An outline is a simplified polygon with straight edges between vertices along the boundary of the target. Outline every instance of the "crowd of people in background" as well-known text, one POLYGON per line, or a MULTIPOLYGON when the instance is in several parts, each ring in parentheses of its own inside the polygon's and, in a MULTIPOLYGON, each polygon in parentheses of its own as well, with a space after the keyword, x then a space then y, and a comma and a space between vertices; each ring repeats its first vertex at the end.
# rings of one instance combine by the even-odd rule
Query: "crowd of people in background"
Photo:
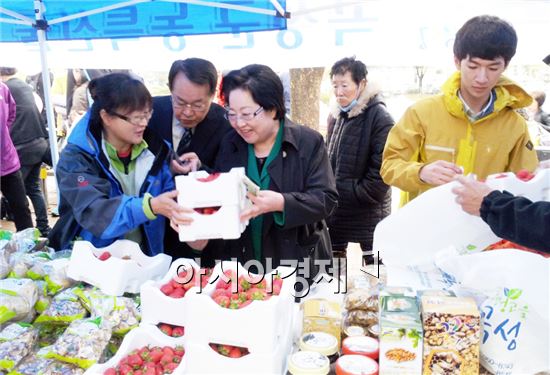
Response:
POLYGON ((152 97, 142 80, 127 72, 95 71, 73 68, 68 75, 67 113, 70 130, 56 170, 60 198, 59 219, 51 230, 39 181, 40 169, 49 152, 45 118, 35 103, 31 86, 16 77, 15 68, 0 68, 1 77, 5 84, 0 84, 2 148, 2 195, 7 199, 18 231, 33 225, 25 194, 31 199, 36 218, 36 226, 56 250, 68 249, 76 238, 90 241, 96 246, 105 246, 122 237, 137 242, 146 254, 167 253, 174 257, 201 257, 202 264, 212 267, 214 260, 235 257, 242 262, 253 260, 276 267, 286 259, 302 260, 328 253, 345 258, 348 242, 358 242, 365 254, 371 253, 374 227, 391 212, 391 186, 401 188, 403 205, 429 189, 458 180, 457 201, 469 213, 481 216, 499 236, 545 251, 550 251, 549 238, 533 237, 534 232, 545 233, 550 223, 550 203, 529 201, 504 192, 493 191, 484 184, 463 176, 474 174, 480 181, 495 173, 524 169, 534 171, 538 164, 534 141, 526 121, 517 110, 523 108, 545 131, 550 130, 550 116, 541 110, 546 96, 541 92, 529 93, 503 75, 517 49, 517 35, 512 25, 494 16, 478 16, 467 21, 457 33, 453 48, 456 71, 444 84, 441 93, 418 101, 395 123, 384 102, 382 88, 369 81, 366 63, 349 56, 335 62, 330 71, 334 105, 330 108, 325 139, 317 130, 293 122, 288 115, 288 102, 281 79, 269 66, 254 64, 225 73, 222 79, 211 62, 197 57, 174 61, 167 76, 170 95, 152 97), (241 220, 251 220, 241 239, 179 242, 176 230, 192 223, 191 208, 177 205, 174 176, 200 169, 225 173, 234 167, 244 167, 247 177, 261 188, 258 194, 247 194, 253 206, 242 213, 241 220))

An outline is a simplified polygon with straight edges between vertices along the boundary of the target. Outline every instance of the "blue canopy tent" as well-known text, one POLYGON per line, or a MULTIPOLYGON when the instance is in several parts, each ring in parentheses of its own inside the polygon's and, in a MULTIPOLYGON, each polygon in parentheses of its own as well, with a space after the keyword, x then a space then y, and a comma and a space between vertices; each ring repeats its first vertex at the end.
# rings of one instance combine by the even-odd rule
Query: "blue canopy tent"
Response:
MULTIPOLYGON (((110 39, 143 37, 235 33, 286 29, 289 13, 285 11, 286 0, 223 0, 219 1, 183 0, 77 1, 49 0, 3 0, 0 4, 0 42, 8 42, 21 43, 38 41, 40 48, 41 64, 48 123, 54 125, 54 116, 50 93, 50 81, 47 57, 47 40, 97 39, 106 38, 110 39)), ((50 144, 54 169, 58 159, 57 145, 54 126, 49 126, 50 144)))

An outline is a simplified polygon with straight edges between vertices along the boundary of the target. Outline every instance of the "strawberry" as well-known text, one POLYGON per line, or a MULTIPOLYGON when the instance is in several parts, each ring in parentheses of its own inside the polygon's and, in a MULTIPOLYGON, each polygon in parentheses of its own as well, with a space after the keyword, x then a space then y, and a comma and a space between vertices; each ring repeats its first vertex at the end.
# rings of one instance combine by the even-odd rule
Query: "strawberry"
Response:
POLYGON ((104 375, 117 375, 117 373, 115 369, 114 368, 111 368, 107 369, 104 373, 104 375))
POLYGON ((160 291, 164 294, 168 296, 172 293, 174 289, 172 285, 170 283, 166 283, 168 284, 165 284, 160 287, 160 291))
POLYGON ((228 308, 226 307, 228 307, 230 303, 230 299, 226 296, 219 296, 214 299, 214 300, 216 303, 222 307, 228 308))
POLYGON ((143 374, 142 370, 138 370, 140 369, 136 370, 133 372, 133 375, 143 375, 143 374))
POLYGON ((216 284, 215 290, 216 289, 230 289, 231 285, 231 283, 229 280, 225 280, 221 278, 220 278, 216 284))
POLYGON ((174 354, 174 349, 172 347, 168 346, 164 346, 162 349, 163 352, 166 356, 167 354, 173 356, 174 354))
POLYGON ((161 348, 159 347, 155 347, 151 349, 149 353, 150 359, 153 363, 159 363, 160 359, 163 355, 164 354, 161 348))
POLYGON ((159 364, 164 367, 168 364, 171 363, 173 363, 173 360, 174 356, 169 354, 164 354, 161 358, 159 364))
POLYGON ((166 324, 162 323, 164 324, 160 324, 158 327, 162 332, 168 336, 172 336, 173 334, 173 329, 170 325, 166 324))
POLYGON ((225 296, 229 298, 231 297, 231 293, 229 290, 225 289, 215 289, 211 295, 212 299, 216 299, 216 297, 221 296, 225 296))
POLYGON ((244 291, 245 291, 249 290, 251 286, 250 281, 244 276, 246 275, 241 275, 238 280, 239 288, 239 290, 244 291))
POLYGON ((121 365, 120 367, 119 365, 118 372, 122 375, 131 375, 133 371, 132 372, 132 368, 128 365, 121 365))
POLYGON ((173 298, 180 298, 184 297, 185 293, 185 290, 180 288, 176 289, 169 295, 169 296, 173 298))
MULTIPOLYGON (((180 358, 184 356, 185 352, 183 346, 176 346, 175 350, 174 351, 174 355, 180 357, 180 358)), ((182 327, 181 327, 182 329, 184 328, 182 327)))
POLYGON ((204 182, 209 182, 214 180, 219 177, 220 173, 216 173, 218 172, 210 174, 206 177, 201 178, 197 178, 197 181, 204 182))
POLYGON ((174 326, 172 332, 172 337, 180 337, 184 335, 184 327, 174 326))
POLYGON ((156 375, 157 373, 154 367, 152 368, 148 368, 144 370, 143 375, 156 375))
POLYGON ((281 290, 281 286, 277 284, 274 284, 272 287, 272 294, 275 295, 279 295, 281 290))
POLYGON ((228 307, 230 309, 239 309, 241 304, 239 300, 237 299, 232 299, 228 307))
POLYGON ((110 252, 106 251, 103 252, 103 253, 99 255, 98 259, 102 261, 105 261, 111 257, 111 256, 110 252))
POLYGON ((169 363, 165 366, 164 367, 164 372, 169 374, 173 373, 173 372, 179 365, 179 363, 169 363))
POLYGON ((233 347, 229 353, 228 354, 229 357, 232 358, 240 358, 242 355, 241 350, 237 347, 233 347))
POLYGON ((222 355, 226 356, 229 354, 233 347, 229 345, 218 345, 218 353, 222 355))
POLYGON ((142 366, 143 362, 142 358, 137 354, 133 354, 129 356, 128 357, 128 365, 134 369, 138 369, 142 366))
POLYGON ((516 177, 521 180, 526 182, 527 181, 531 180, 535 175, 529 171, 525 169, 521 169, 516 173, 516 177))
POLYGON ((248 298, 251 300, 265 300, 266 298, 266 294, 265 290, 254 288, 253 288, 248 291, 248 298))

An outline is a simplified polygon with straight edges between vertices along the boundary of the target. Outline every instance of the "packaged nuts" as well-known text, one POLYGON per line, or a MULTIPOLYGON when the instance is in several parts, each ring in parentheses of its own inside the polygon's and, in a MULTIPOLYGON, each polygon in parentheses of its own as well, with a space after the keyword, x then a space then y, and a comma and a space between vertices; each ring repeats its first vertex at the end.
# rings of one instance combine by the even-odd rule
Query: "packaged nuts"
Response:
POLYGON ((480 318, 476 303, 472 298, 436 296, 423 296, 421 300, 424 334, 424 365, 423 374, 479 374, 479 352, 481 335, 480 318))

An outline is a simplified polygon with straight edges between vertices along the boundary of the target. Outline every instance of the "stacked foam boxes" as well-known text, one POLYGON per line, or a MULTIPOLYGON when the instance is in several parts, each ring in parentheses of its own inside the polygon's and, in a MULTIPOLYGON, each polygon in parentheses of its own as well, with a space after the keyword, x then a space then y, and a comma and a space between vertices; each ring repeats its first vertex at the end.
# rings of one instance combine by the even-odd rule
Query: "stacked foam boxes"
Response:
POLYGON ((195 209, 195 213, 191 214, 194 222, 188 226, 180 225, 179 237, 180 241, 192 241, 202 239, 212 239, 216 238, 231 239, 239 238, 249 222, 240 222, 240 212, 250 204, 246 196, 247 189, 243 181, 245 175, 244 168, 232 168, 230 172, 210 175, 203 171, 191 173, 187 176, 176 176, 176 187, 179 193, 177 202, 182 206, 195 209))
POLYGON ((283 277, 283 284, 279 295, 274 295, 266 301, 254 301, 245 307, 235 310, 218 306, 211 296, 216 287, 216 281, 224 277, 224 271, 233 270, 240 276, 248 273, 238 262, 223 262, 218 264, 214 270, 209 284, 202 293, 192 293, 186 296, 186 343, 187 369, 188 373, 231 373, 235 374, 252 373, 267 373, 280 374, 284 372, 287 356, 291 348, 293 328, 294 304, 293 290, 295 282, 295 276, 292 269, 285 267, 279 267, 274 271, 265 275, 268 291, 274 274, 278 272, 283 277), (211 344, 224 344, 248 349, 248 354, 239 358, 232 358, 221 355, 209 346, 211 344))

